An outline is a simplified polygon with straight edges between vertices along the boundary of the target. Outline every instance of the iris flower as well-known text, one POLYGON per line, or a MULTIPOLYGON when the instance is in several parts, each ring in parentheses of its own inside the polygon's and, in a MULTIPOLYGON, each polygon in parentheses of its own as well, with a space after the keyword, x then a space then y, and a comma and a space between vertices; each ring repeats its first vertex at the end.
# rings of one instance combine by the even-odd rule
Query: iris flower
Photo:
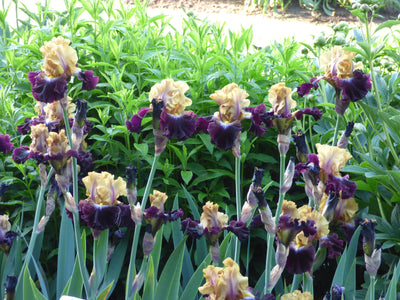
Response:
POLYGON ((12 244, 12 242, 18 234, 17 232, 11 231, 11 224, 9 221, 8 215, 0 215, 0 250, 5 252, 7 255, 9 251, 12 244))
POLYGON ((321 67, 325 74, 311 79, 310 83, 305 83, 300 86, 297 91, 300 97, 301 97, 309 93, 312 88, 318 89, 318 83, 321 79, 325 80, 335 88, 337 95, 341 94, 341 98, 336 96, 335 110, 339 115, 343 115, 350 102, 354 102, 364 98, 371 88, 371 78, 360 70, 362 64, 353 62, 356 53, 344 50, 339 46, 335 46, 332 50, 322 55, 320 59, 321 67))
POLYGON ((93 71, 83 71, 77 67, 78 58, 75 50, 69 46, 70 41, 60 36, 54 38, 49 42, 45 42, 44 46, 41 47, 40 50, 44 58, 44 63, 42 67, 42 71, 35 72, 31 72, 27 75, 32 85, 32 93, 35 99, 41 102, 50 103, 64 98, 68 88, 67 84, 71 77, 71 76, 75 76, 82 81, 82 90, 91 90, 95 88, 98 82, 99 78, 93 76, 93 71))
POLYGON ((290 293, 282 295, 280 299, 283 300, 313 300, 313 296, 310 292, 306 292, 302 293, 301 291, 297 290, 296 290, 292 293, 290 293))
POLYGON ((144 218, 147 224, 146 227, 146 231, 143 240, 143 249, 144 255, 149 255, 153 248, 155 241, 155 237, 157 232, 165 222, 170 221, 174 221, 183 216, 183 212, 181 209, 172 211, 165 213, 164 205, 168 197, 166 194, 154 189, 153 194, 150 194, 149 198, 151 206, 144 211, 144 218))
POLYGON ((13 143, 10 142, 10 137, 7 133, 7 135, 0 134, 0 152, 6 154, 12 151, 13 147, 13 143))
POLYGON ((139 133, 141 130, 141 123, 146 114, 152 111, 153 115, 153 131, 155 138, 156 155, 163 152, 167 142, 170 138, 177 137, 179 141, 185 140, 193 135, 195 128, 195 119, 196 115, 191 111, 185 111, 186 107, 192 104, 192 101, 184 95, 189 90, 189 86, 184 82, 171 79, 165 79, 153 86, 150 91, 149 95, 149 99, 151 103, 151 107, 146 107, 142 108, 134 115, 130 121, 126 121, 126 125, 129 131, 139 133))
POLYGON ((248 278, 241 275, 238 264, 228 257, 223 261, 224 267, 216 267, 211 265, 204 269, 203 271, 206 283, 198 289, 201 294, 205 296, 207 300, 236 300, 245 299, 250 300, 256 298, 251 292, 248 286, 248 278))
POLYGON ((377 246, 375 242, 376 235, 375 232, 375 228, 377 224, 375 220, 371 220, 365 219, 361 226, 361 233, 363 237, 363 244, 364 256, 366 267, 366 269, 370 276, 375 277, 380 266, 381 262, 381 250, 380 246, 377 246))
POLYGON ((95 172, 89 172, 88 176, 82 180, 86 188, 86 194, 88 198, 79 202, 80 217, 92 230, 93 235, 96 239, 103 230, 115 227, 123 227, 134 228, 134 223, 131 218, 130 206, 123 203, 117 200, 120 196, 126 196, 126 184, 120 176, 115 180, 113 175, 107 172, 103 172, 99 173, 95 172))
POLYGON ((218 238, 225 229, 236 235, 241 242, 247 240, 249 234, 249 230, 244 222, 236 221, 231 221, 227 226, 228 217, 227 215, 218 211, 219 206, 209 201, 203 206, 203 212, 199 221, 194 221, 189 218, 186 219, 181 222, 181 230, 194 238, 200 238, 204 235, 207 240, 210 244, 210 248, 211 256, 214 262, 218 264, 219 258, 219 243, 218 238))
POLYGON ((240 136, 242 128, 241 125, 241 121, 246 118, 250 118, 251 114, 244 109, 249 106, 250 102, 246 97, 250 96, 235 83, 232 83, 225 86, 222 90, 218 90, 210 96, 211 99, 217 102, 220 109, 211 116, 205 118, 201 117, 198 119, 197 124, 198 131, 203 131, 209 134, 211 138, 211 142, 221 149, 224 150, 232 149, 233 153, 236 157, 240 157, 240 136))

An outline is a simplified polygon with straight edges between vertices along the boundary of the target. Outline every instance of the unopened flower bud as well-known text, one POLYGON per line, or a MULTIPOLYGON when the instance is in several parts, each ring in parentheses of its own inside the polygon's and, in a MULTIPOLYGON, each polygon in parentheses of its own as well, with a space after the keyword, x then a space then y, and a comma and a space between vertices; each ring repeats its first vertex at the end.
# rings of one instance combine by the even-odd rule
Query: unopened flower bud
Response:
POLYGON ((131 206, 131 217, 133 221, 137 224, 141 224, 142 222, 143 214, 142 209, 140 203, 138 203, 134 206, 131 206))
POLYGON ((288 164, 284 174, 284 181, 283 186, 282 186, 280 191, 281 193, 285 193, 291 188, 293 180, 295 169, 295 164, 294 159, 295 158, 291 157, 288 164))
POLYGON ((210 252, 212 260, 215 264, 218 264, 220 255, 220 249, 218 241, 216 241, 216 242, 210 245, 210 252))
POLYGON ((39 172, 41 184, 42 189, 46 189, 45 188, 47 184, 47 174, 46 165, 42 163, 40 163, 39 166, 39 172))
MULTIPOLYGON (((145 256, 150 254, 152 252, 155 242, 155 237, 151 234, 152 233, 147 231, 147 227, 143 239, 143 252, 145 256)), ((151 224, 150 226, 150 231, 151 231, 151 224)))
POLYGON ((257 205, 252 206, 247 200, 243 205, 241 213, 240 220, 241 221, 246 223, 251 217, 253 213, 253 211, 256 206, 257 205))
POLYGON ((364 3, 364 4, 361 5, 360 8, 362 11, 367 12, 371 10, 370 6, 364 3))
POLYGON ((7 275, 6 281, 4 285, 5 287, 5 300, 13 300, 15 296, 15 290, 17 283, 17 277, 15 276, 11 276, 7 275))
POLYGON ((345 130, 341 136, 337 144, 337 147, 341 148, 346 149, 349 141, 349 138, 353 130, 354 126, 354 122, 348 122, 348 123, 345 130))
POLYGON ((49 220, 49 217, 43 216, 39 222, 35 232, 38 233, 39 233, 43 232, 45 227, 47 224, 49 220))
POLYGON ((135 278, 132 284, 132 295, 133 295, 138 291, 139 291, 142 286, 144 282, 144 276, 143 272, 139 272, 135 277, 135 278))
POLYGON ((272 217, 272 213, 268 205, 261 208, 259 208, 259 211, 261 216, 261 220, 265 227, 266 231, 272 235, 274 235, 276 232, 276 228, 273 216, 272 217))
POLYGON ((368 255, 370 257, 375 249, 375 228, 377 224, 375 220, 371 220, 365 219, 363 223, 361 224, 362 228, 361 229, 361 233, 363 237, 363 247, 364 253, 368 255))
POLYGON ((131 165, 129 165, 126 169, 126 175, 127 183, 126 181, 127 192, 127 196, 129 203, 132 207, 136 203, 137 199, 136 179, 137 177, 137 168, 131 165))
POLYGON ((83 138, 83 130, 85 123, 86 118, 86 114, 88 107, 87 101, 79 99, 77 99, 76 104, 76 111, 74 120, 72 128, 73 149, 77 150, 80 148, 83 138))
POLYGON ((290 142, 290 127, 289 129, 288 134, 278 134, 277 140, 278 144, 278 148, 280 155, 286 155, 287 151, 288 153, 290 142))
POLYGON ((305 138, 305 134, 300 130, 298 130, 296 134, 292 135, 296 148, 296 155, 298 160, 303 163, 307 163, 308 159, 308 153, 309 153, 305 138))
POLYGON ((366 267, 366 269, 369 275, 373 277, 375 277, 380 266, 381 262, 381 248, 377 249, 374 249, 374 250, 371 255, 372 256, 368 256, 365 252, 364 256, 366 267))
POLYGON ((276 265, 274 267, 271 271, 270 276, 270 281, 268 285, 268 289, 270 289, 274 287, 281 276, 282 273, 286 265, 287 258, 289 254, 289 248, 284 246, 282 243, 279 243, 275 254, 276 265))
POLYGON ((339 194, 334 192, 330 192, 325 206, 323 210, 322 215, 329 221, 332 219, 337 205, 339 201, 339 194))
POLYGON ((78 210, 78 208, 75 202, 73 197, 70 192, 66 192, 68 193, 64 194, 65 202, 65 207, 68 211, 73 212, 77 212, 78 210))

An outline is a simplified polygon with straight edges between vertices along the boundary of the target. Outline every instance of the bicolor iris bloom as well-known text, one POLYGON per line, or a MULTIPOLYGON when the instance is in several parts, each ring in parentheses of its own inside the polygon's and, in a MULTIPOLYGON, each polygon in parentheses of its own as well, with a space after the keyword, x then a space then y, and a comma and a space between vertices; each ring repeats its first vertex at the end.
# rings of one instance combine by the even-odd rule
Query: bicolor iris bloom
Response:
POLYGON ((156 190, 154 190, 152 194, 149 195, 150 204, 150 208, 146 209, 143 216, 146 222, 146 230, 145 235, 143 239, 143 249, 144 255, 149 255, 153 248, 155 240, 155 236, 160 227, 168 221, 175 221, 183 216, 183 212, 181 209, 172 211, 165 213, 164 205, 168 197, 166 194, 156 190))
POLYGON ((177 137, 179 141, 184 140, 192 136, 195 130, 195 119, 196 115, 191 111, 185 111, 186 107, 191 105, 192 101, 184 95, 189 90, 189 86, 184 82, 171 79, 165 79, 154 85, 151 89, 149 95, 149 100, 151 103, 151 107, 146 107, 139 109, 138 113, 133 116, 130 121, 126 121, 126 125, 129 131, 133 132, 140 133, 141 129, 141 121, 150 110, 153 114, 153 131, 155 138, 155 145, 157 154, 164 151, 167 141, 173 137, 177 137))
POLYGON ((19 234, 11 230, 11 224, 9 221, 8 215, 0 215, 0 250, 5 252, 7 256, 12 244, 12 242, 18 235, 19 234))
POLYGON ((120 196, 126 196, 126 182, 120 177, 115 180, 113 175, 107 172, 103 172, 99 173, 95 172, 89 172, 87 177, 83 178, 82 180, 86 188, 86 194, 88 198, 79 202, 80 218, 90 227, 95 238, 97 238, 101 231, 109 228, 118 227, 118 228, 123 227, 134 228, 134 223, 131 218, 131 213, 130 206, 123 203, 117 200, 120 196))
POLYGON ((91 90, 95 88, 98 82, 99 78, 93 76, 93 71, 83 71, 79 68, 77 66, 78 59, 76 51, 70 46, 70 41, 60 36, 54 38, 49 42, 45 42, 44 46, 41 47, 40 50, 44 58, 44 63, 42 67, 42 71, 35 72, 31 72, 27 75, 32 85, 32 93, 35 99, 42 102, 49 103, 63 99, 68 89, 68 82, 72 76, 75 76, 82 81, 82 90, 91 90))
POLYGON ((211 265, 204 269, 203 272, 206 282, 204 285, 198 288, 199 292, 206 297, 207 300, 238 300, 243 299, 250 300, 255 299, 255 297, 248 286, 248 278, 241 275, 238 264, 228 257, 223 261, 224 267, 216 267, 211 265))
POLYGON ((247 240, 249 234, 249 230, 244 222, 236 221, 231 221, 227 226, 228 217, 227 215, 218 211, 219 205, 209 201, 203 206, 203 212, 201 215, 200 221, 194 221, 189 218, 186 219, 181 222, 181 230, 194 238, 200 238, 204 235, 207 240, 210 244, 210 248, 211 256, 214 262, 218 264, 219 258, 219 243, 218 238, 225 229, 236 235, 241 242, 247 240))
POLYGON ((292 293, 290 293, 282 295, 280 299, 283 300, 313 300, 313 296, 310 292, 306 292, 302 293, 301 291, 297 290, 296 290, 292 293))
POLYGON ((297 91, 300 97, 301 97, 309 93, 312 88, 318 89, 318 83, 321 79, 325 80, 335 88, 338 97, 336 97, 335 110, 339 115, 343 115, 350 102, 354 102, 364 98, 372 86, 371 83, 371 78, 360 70, 362 64, 353 62, 356 53, 354 52, 343 50, 340 46, 336 46, 328 52, 323 54, 320 59, 321 66, 320 67, 326 74, 311 79, 310 83, 305 83, 298 87, 297 91), (339 96, 341 92, 341 99, 339 96))
POLYGON ((251 114, 245 110, 249 106, 250 102, 246 97, 250 96, 235 83, 230 83, 221 90, 218 90, 210 96, 211 99, 218 103, 220 109, 211 116, 205 118, 201 117, 197 120, 197 131, 203 131, 209 134, 211 138, 211 142, 221 149, 224 150, 232 149, 233 153, 236 157, 240 157, 240 136, 242 128, 241 125, 241 121, 246 118, 250 118, 251 114))

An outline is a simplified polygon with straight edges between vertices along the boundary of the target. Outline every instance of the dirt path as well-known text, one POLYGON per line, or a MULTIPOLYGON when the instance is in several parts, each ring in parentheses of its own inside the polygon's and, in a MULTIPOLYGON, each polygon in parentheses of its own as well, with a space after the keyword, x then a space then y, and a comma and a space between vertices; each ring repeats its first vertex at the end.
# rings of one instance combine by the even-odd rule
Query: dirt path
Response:
MULTIPOLYGON (((294 37, 297 41, 312 42, 314 36, 319 36, 322 31, 329 33, 331 29, 328 22, 318 23, 311 20, 306 20, 290 17, 285 18, 283 17, 277 18, 270 15, 257 12, 252 8, 246 11, 243 9, 236 10, 230 6, 226 10, 215 4, 208 6, 207 2, 199 2, 203 0, 194 0, 198 3, 202 3, 203 7, 202 12, 193 12, 202 19, 206 19, 211 22, 221 23, 226 23, 225 28, 226 33, 230 30, 235 32, 240 31, 241 27, 246 28, 253 27, 253 44, 260 47, 268 45, 275 40, 280 41, 288 37, 294 37), (219 14, 214 12, 219 10, 219 14)), ((147 10, 149 15, 152 16, 162 13, 170 17, 170 24, 179 30, 182 28, 182 20, 185 16, 185 12, 181 9, 174 9, 162 7, 163 2, 158 2, 158 5, 151 5, 147 10)), ((16 24, 15 4, 10 0, 6 0, 5 5, 11 4, 7 19, 11 27, 15 28, 16 24)), ((44 0, 19 0, 20 5, 25 4, 30 11, 37 11, 37 2, 44 2, 44 0)), ((50 3, 50 9, 55 9, 61 11, 65 9, 64 1, 60 0, 52 0, 50 3)), ((19 10, 18 18, 23 18, 24 14, 19 10)), ((120 5, 116 0, 116 9, 120 5)), ((220 4, 224 1, 216 1, 220 4)), ((183 3, 178 1, 174 0, 177 3, 183 3)), ((181 0, 186 1, 190 2, 190 0, 181 0)))

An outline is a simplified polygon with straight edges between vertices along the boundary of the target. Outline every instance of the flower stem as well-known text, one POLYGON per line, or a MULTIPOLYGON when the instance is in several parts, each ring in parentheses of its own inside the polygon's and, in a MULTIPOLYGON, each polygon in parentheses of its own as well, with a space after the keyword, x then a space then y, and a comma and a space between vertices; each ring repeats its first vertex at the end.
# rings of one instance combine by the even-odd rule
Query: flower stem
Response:
MULTIPOLYGON (((134 275, 137 250, 139 237, 140 234, 141 224, 136 223, 134 230, 134 235, 132 243, 130 261, 127 278, 126 288, 125 295, 125 299, 131 299, 133 295, 131 295, 131 291, 134 275)), ((156 164, 161 154, 155 154, 150 172, 144 193, 142 200, 141 206, 142 212, 144 211, 150 191, 154 177, 156 168, 156 164)))
MULTIPOLYGON (((264 294, 271 292, 272 288, 267 288, 270 280, 270 273, 273 267, 273 262, 274 250, 273 243, 274 245, 275 236, 268 233, 267 244, 266 262, 265 275, 265 281, 264 294)), ((275 225, 279 224, 278 223, 280 214, 281 214, 285 193, 281 192, 284 183, 284 179, 285 165, 286 154, 280 154, 280 165, 279 198, 278 203, 275 215, 275 225)))
MULTIPOLYGON (((79 211, 73 209, 72 214, 73 214, 74 232, 77 254, 79 266, 85 289, 88 300, 94 299, 91 290, 89 282, 89 275, 86 266, 84 258, 79 221, 79 211)), ((73 190, 73 194, 74 202, 78 208, 79 203, 78 178, 77 159, 74 157, 72 157, 72 168, 73 190)), ((63 112, 65 128, 71 150, 73 147, 73 143, 71 129, 69 123, 67 108, 63 106, 63 112)))
MULTIPOLYGON (((240 187, 241 179, 240 170, 241 164, 240 157, 235 157, 235 185, 236 203, 236 207, 237 221, 239 221, 241 212, 241 191, 240 187)), ((239 241, 237 237, 235 237, 235 244, 234 261, 239 264, 240 256, 240 245, 239 241)))
POLYGON ((340 121, 342 117, 342 116, 338 114, 337 117, 335 129, 332 143, 332 146, 336 146, 338 134, 340 121))
POLYGON ((22 267, 18 282, 20 282, 20 278, 22 281, 22 275, 26 266, 30 267, 29 266, 30 260, 32 256, 36 241, 37 237, 39 234, 39 232, 37 232, 37 227, 39 222, 43 204, 45 190, 50 180, 53 175, 55 169, 51 168, 48 174, 47 179, 47 183, 45 184, 41 183, 41 188, 39 192, 38 200, 36 206, 34 221, 31 238, 29 244, 27 252, 24 263, 22 267))
POLYGON ((370 295, 369 299, 371 300, 375 300, 375 278, 374 276, 370 276, 370 286, 369 291, 370 289, 369 297, 370 295))

